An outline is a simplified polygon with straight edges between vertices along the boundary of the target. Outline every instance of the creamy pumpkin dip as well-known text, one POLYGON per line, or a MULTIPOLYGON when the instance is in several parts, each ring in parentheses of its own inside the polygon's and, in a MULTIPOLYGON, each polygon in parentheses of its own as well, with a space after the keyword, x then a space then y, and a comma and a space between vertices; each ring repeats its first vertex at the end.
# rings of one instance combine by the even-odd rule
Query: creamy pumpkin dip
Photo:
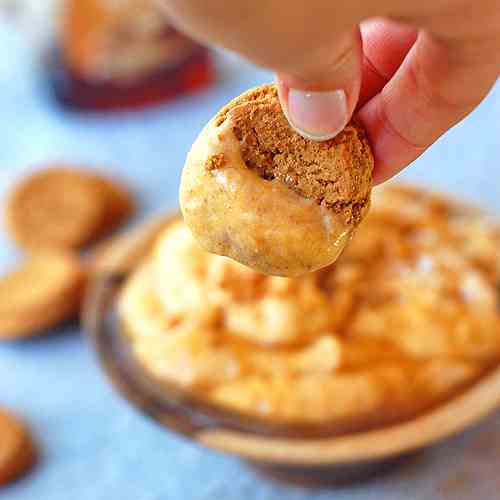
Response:
POLYGON ((182 221, 166 228, 149 259, 130 277, 121 294, 119 305, 121 320, 137 359, 152 376, 174 383, 220 406, 276 422, 314 423, 388 415, 410 415, 440 401, 481 375, 500 355, 500 316, 498 286, 500 282, 500 229, 480 211, 410 186, 391 185, 373 190, 373 208, 336 264, 296 279, 265 276, 227 258, 208 253, 200 248, 182 221))

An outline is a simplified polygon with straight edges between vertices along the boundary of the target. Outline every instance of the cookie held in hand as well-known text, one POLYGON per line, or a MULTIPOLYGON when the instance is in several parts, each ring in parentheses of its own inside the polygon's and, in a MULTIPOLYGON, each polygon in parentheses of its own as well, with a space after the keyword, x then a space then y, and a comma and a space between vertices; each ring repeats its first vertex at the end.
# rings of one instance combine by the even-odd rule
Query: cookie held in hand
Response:
POLYGON ((244 93, 226 106, 209 122, 193 145, 184 167, 180 192, 180 202, 185 221, 202 247, 211 252, 226 256, 266 274, 293 277, 319 269, 335 261, 369 209, 374 160, 365 133, 359 124, 352 122, 334 139, 316 142, 304 138, 291 129, 282 111, 275 85, 263 85, 244 93))

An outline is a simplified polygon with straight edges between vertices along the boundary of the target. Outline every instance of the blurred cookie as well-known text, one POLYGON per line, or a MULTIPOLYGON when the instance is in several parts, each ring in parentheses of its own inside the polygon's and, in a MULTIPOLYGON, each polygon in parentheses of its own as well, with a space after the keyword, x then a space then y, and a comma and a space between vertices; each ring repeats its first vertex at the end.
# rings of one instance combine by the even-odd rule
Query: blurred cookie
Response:
POLYGON ((4 410, 0 409, 0 485, 3 485, 18 478, 32 467, 35 461, 35 447, 30 434, 26 426, 16 417, 4 410))
POLYGON ((72 317, 78 311, 85 285, 85 274, 77 257, 69 253, 57 252, 44 252, 31 256, 17 269, 0 278, 0 339, 16 339, 35 335, 46 329, 72 317))
POLYGON ((87 175, 79 171, 63 167, 55 167, 36 172, 16 185, 7 201, 6 214, 7 230, 20 247, 30 250, 36 250, 42 248, 75 248, 80 247, 94 238, 100 227, 105 209, 105 201, 100 190, 96 188, 87 175))
POLYGON ((369 208, 372 176, 374 161, 365 133, 359 124, 352 122, 334 139, 318 142, 305 139, 292 130, 281 109, 275 85, 263 85, 244 93, 222 109, 200 134, 189 154, 183 171, 180 195, 181 208, 186 222, 204 250, 232 258, 263 273, 284 276, 297 276, 331 264, 338 257, 369 208))
POLYGON ((7 228, 11 236, 22 249, 31 250, 58 248, 80 248, 113 229, 130 215, 133 209, 132 197, 125 189, 107 178, 81 170, 62 166, 56 166, 36 172, 20 182, 13 190, 8 199, 6 210, 6 220, 7 228))

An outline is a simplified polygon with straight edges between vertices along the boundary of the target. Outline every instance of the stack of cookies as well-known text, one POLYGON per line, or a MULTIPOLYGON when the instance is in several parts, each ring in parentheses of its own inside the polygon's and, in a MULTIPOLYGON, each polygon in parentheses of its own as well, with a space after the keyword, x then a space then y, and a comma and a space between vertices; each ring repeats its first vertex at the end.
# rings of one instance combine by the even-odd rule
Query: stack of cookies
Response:
POLYGON ((73 316, 78 311, 85 284, 86 271, 77 251, 87 247, 116 228, 130 216, 134 207, 132 196, 123 186, 103 176, 67 166, 55 166, 38 171, 15 186, 8 198, 5 212, 7 232, 27 256, 17 269, 0 279, 0 338, 13 339, 35 335, 73 316))
MULTIPOLYGON (((90 267, 79 253, 123 224, 134 212, 134 201, 130 192, 122 185, 100 174, 64 165, 56 165, 39 170, 17 184, 8 196, 5 209, 5 223, 8 234, 25 255, 16 268, 0 277, 0 340, 15 340, 39 335, 51 328, 76 316, 80 308, 90 267)), ((0 408, 0 485, 15 479, 30 468, 35 459, 35 448, 27 427, 15 416, 0 408)))

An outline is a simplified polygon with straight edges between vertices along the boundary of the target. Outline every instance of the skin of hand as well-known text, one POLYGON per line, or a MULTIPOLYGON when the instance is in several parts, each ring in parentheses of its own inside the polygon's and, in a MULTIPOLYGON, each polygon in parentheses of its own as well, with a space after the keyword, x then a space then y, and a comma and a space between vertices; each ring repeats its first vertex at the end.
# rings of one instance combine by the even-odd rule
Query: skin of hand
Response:
POLYGON ((500 74, 500 0, 421 0, 414 2, 395 0, 352 0, 348 2, 337 0, 212 0, 204 2, 197 0, 159 0, 164 4, 170 17, 182 29, 201 41, 217 44, 239 53, 248 59, 276 72, 282 106, 292 126, 305 137, 321 141, 333 137, 343 129, 354 113, 367 129, 375 155, 375 183, 380 183, 394 175, 418 157, 444 133, 473 110, 491 89, 500 74))

